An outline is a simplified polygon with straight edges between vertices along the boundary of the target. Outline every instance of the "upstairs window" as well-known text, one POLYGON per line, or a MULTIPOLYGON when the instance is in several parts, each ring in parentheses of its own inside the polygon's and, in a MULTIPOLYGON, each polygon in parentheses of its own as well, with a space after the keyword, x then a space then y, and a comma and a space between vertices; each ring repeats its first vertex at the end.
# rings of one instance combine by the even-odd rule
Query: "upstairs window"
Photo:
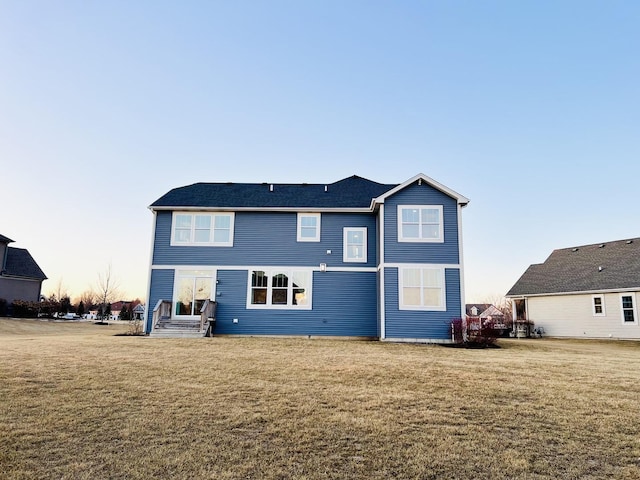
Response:
POLYGON ((444 242, 443 215, 443 207, 440 205, 399 205, 397 214, 398 216, 398 242, 429 242, 440 243, 444 242))
POLYGON ((343 229, 343 262, 367 262, 367 231, 366 227, 347 227, 343 229))
POLYGON ((593 312, 593 316, 605 316, 606 314, 605 310, 604 297, 603 295, 593 295, 592 300, 593 312))
POLYGON ((211 213, 188 213, 176 212, 173 216, 173 226, 171 240, 171 245, 224 246, 233 246, 234 213, 229 212, 211 213))
POLYGON ((247 304, 247 308, 302 309, 311 309, 312 280, 312 272, 308 270, 268 269, 249 270, 249 288, 247 304))
POLYGON ((444 269, 440 268, 424 267, 404 267, 399 269, 399 306, 400 310, 413 310, 442 311, 446 311, 446 300, 444 274, 444 269))
POLYGON ((297 220, 297 242, 320 242, 320 231, 321 217, 319 213, 298 213, 297 220))
POLYGON ((634 294, 621 294, 621 299, 622 319, 624 324, 637 323, 637 315, 634 298, 634 294))

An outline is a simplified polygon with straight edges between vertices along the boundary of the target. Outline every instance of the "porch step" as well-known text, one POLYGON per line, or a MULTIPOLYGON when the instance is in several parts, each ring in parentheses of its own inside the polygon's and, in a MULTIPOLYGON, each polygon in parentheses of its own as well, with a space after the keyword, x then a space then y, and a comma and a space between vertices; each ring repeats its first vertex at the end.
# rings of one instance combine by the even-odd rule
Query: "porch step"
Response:
POLYGON ((150 336, 161 337, 202 337, 205 332, 200 329, 200 319, 178 319, 166 317, 162 317, 158 322, 155 328, 150 334, 150 336))
POLYGON ((150 332, 149 336, 156 338, 204 338, 204 332, 190 330, 188 331, 184 330, 172 329, 157 329, 150 332))

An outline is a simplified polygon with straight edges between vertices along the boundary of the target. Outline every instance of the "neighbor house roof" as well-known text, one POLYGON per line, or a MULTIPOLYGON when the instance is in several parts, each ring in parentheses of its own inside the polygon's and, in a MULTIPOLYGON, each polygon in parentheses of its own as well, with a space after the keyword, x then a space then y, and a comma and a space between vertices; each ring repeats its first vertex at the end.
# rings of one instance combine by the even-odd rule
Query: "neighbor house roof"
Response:
POLYGON ((490 309, 489 315, 496 316, 505 315, 500 311, 492 304, 488 304, 466 304, 465 306, 466 314, 473 317, 472 310, 474 306, 477 310, 477 315, 481 315, 488 312, 486 311, 490 309))
POLYGON ((13 243, 14 241, 7 237, 1 234, 0 235, 0 243, 6 243, 4 244, 13 243))
POLYGON ((629 239, 554 250, 544 263, 531 265, 509 291, 506 296, 523 296, 566 293, 632 289, 640 287, 640 238, 629 239))
POLYGON ((6 260, 5 269, 1 274, 5 275, 23 277, 43 280, 47 278, 43 272, 30 254, 26 249, 12 247, 8 247, 6 260))
POLYGON ((173 189, 151 204, 150 208, 158 210, 176 207, 205 208, 321 208, 369 208, 372 200, 397 186, 396 184, 381 184, 355 175, 330 184, 293 184, 259 183, 255 184, 243 183, 198 183, 173 189))

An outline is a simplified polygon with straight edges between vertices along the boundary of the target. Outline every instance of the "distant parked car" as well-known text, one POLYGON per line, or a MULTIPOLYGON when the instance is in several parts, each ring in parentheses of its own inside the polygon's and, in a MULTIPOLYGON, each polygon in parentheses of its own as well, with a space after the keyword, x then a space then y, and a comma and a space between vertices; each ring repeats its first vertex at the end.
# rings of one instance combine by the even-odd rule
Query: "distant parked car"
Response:
POLYGON ((77 319, 81 318, 77 315, 73 313, 67 313, 60 318, 65 319, 71 320, 75 319, 77 319))

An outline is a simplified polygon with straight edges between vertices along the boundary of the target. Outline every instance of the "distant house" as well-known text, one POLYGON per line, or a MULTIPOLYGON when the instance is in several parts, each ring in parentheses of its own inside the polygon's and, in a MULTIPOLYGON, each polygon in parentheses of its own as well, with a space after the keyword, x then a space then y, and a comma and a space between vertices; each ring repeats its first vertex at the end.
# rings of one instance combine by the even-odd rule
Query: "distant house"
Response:
POLYGON ((145 311, 145 305, 143 304, 138 304, 133 308, 132 313, 132 319, 135 320, 142 320, 144 319, 145 311))
POLYGON ((381 184, 355 175, 330 184, 198 183, 171 190, 151 205, 154 221, 146 331, 155 336, 180 328, 202 335, 215 306, 215 334, 330 336, 376 338, 380 340, 451 343, 451 321, 464 316, 463 267, 461 237, 461 211, 469 200, 425 175, 419 174, 400 184, 381 184))
MULTIPOLYGON (((110 318, 114 320, 119 319, 124 308, 130 311, 132 318, 134 312, 139 311, 139 308, 137 311, 136 309, 140 304, 139 300, 127 301, 121 300, 110 304, 110 309, 111 313, 110 318)), ((144 312, 144 308, 142 311, 144 312)))
POLYGON ((14 241, 0 234, 0 299, 4 299, 9 307, 16 300, 30 301, 37 302, 40 298, 42 282, 47 278, 27 249, 11 247, 7 245, 14 242, 14 241))
POLYGON ((531 265, 506 295, 513 301, 514 320, 534 322, 536 327, 543 327, 547 335, 560 337, 640 339, 640 330, 637 301, 640 290, 640 238, 630 239, 554 250, 544 263, 531 265))
POLYGON ((482 322, 491 321, 497 324, 504 324, 505 320, 504 315, 498 308, 491 304, 466 304, 465 308, 467 317, 479 318, 482 322))

